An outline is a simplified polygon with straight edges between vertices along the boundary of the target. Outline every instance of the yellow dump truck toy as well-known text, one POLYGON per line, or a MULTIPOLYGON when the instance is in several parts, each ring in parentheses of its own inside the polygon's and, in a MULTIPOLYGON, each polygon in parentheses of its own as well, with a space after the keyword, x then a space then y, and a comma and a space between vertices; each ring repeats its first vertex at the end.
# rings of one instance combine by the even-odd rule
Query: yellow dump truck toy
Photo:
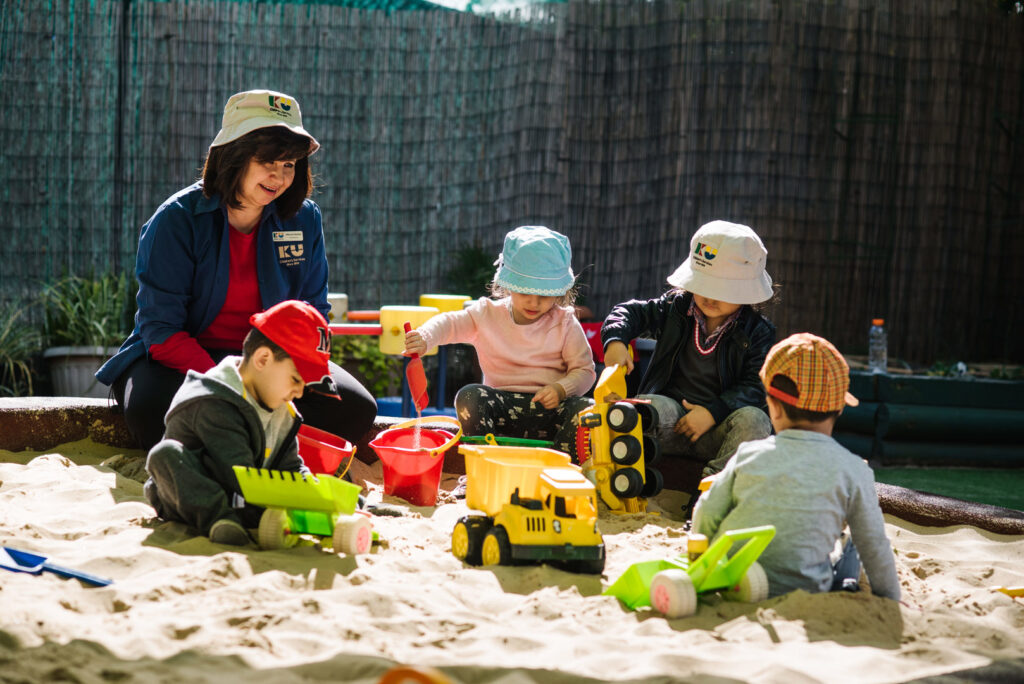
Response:
POLYGON ((552 449, 510 446, 461 444, 459 448, 465 458, 467 478, 466 503, 472 511, 457 522, 452 534, 452 552, 458 558, 472 565, 506 565, 549 562, 572 572, 599 574, 604 570, 605 550, 602 537, 598 529, 595 488, 570 461, 568 454, 552 449))
POLYGON ((657 422, 656 411, 649 403, 626 399, 625 366, 611 365, 603 371, 594 389, 595 404, 579 413, 574 419, 578 427, 576 443, 578 459, 584 473, 595 485, 602 501, 615 513, 638 513, 646 510, 646 499, 660 492, 663 486, 663 476, 652 466, 659 454, 658 443, 652 434, 657 422), (616 394, 621 400, 608 402, 609 394, 616 394))

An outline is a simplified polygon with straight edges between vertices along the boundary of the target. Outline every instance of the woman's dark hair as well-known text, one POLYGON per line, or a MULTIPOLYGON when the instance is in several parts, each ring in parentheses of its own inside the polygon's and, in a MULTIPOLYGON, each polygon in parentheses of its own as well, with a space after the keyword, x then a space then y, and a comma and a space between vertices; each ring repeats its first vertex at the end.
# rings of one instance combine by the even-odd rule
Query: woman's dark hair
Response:
POLYGON ((267 337, 258 329, 252 328, 243 341, 243 359, 247 362, 260 347, 267 347, 272 352, 274 360, 279 361, 290 358, 290 355, 281 347, 267 337))
MULTIPOLYGON (((840 411, 832 411, 822 412, 799 408, 786 403, 776 398, 787 418, 794 423, 805 422, 819 423, 839 416, 840 411)), ((770 386, 790 396, 799 397, 799 389, 791 378, 782 374, 777 374, 772 377, 770 386)))
POLYGON ((292 159, 296 160, 293 184, 275 201, 279 216, 283 219, 290 219, 299 211, 305 198, 311 195, 313 182, 308 160, 310 139, 279 126, 272 126, 258 129, 224 145, 211 148, 205 161, 202 174, 204 195, 208 198, 219 193, 229 207, 238 208, 242 205, 238 198, 241 182, 251 159, 262 163, 292 159))

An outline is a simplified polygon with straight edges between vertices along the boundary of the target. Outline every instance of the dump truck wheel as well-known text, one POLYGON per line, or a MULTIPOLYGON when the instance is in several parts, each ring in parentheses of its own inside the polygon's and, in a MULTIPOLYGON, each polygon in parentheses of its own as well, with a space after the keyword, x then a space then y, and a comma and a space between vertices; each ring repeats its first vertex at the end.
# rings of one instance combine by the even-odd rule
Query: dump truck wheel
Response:
POLYGON ((662 474, 659 470, 649 467, 645 467, 645 481, 640 493, 640 497, 649 498, 655 496, 663 489, 664 483, 664 479, 662 474))
POLYGON ((609 446, 610 457, 613 462, 620 465, 632 465, 638 461, 643 454, 643 450, 642 445, 638 439, 632 435, 621 435, 612 440, 609 446))
POLYGON ((753 562, 737 585, 724 592, 724 597, 728 600, 752 603, 756 603, 766 600, 769 595, 769 581, 763 568, 758 562, 753 562))
POLYGON ((368 553, 372 546, 372 523, 365 516, 358 515, 342 517, 336 522, 332 538, 334 553, 344 553, 348 555, 356 555, 368 553))
POLYGON ((507 565, 511 564, 511 547, 507 533, 503 527, 498 526, 493 528, 487 532, 482 545, 481 559, 483 565, 507 565))
POLYGON ((679 569, 669 569, 657 573, 652 579, 650 589, 650 600, 653 607, 668 618, 672 619, 687 616, 696 613, 697 607, 697 595, 692 580, 685 570, 679 569))
POLYGON ((452 534, 452 553, 459 559, 471 565, 478 565, 482 564, 481 553, 484 538, 489 526, 486 521, 465 517, 457 522, 452 534))
POLYGON ((643 434, 642 438, 644 461, 646 465, 652 465, 659 460, 661 452, 660 445, 656 437, 652 434, 643 434))
POLYGON ((658 426, 659 420, 659 415, 657 410, 652 403, 639 403, 634 405, 639 415, 642 428, 642 432, 654 432, 658 426))
POLYGON ((639 419, 636 408, 631 404, 623 402, 617 402, 607 409, 607 420, 609 428, 618 432, 630 432, 636 425, 639 419))
POLYGON ((643 477, 637 469, 633 468, 622 468, 613 473, 610 484, 613 492, 620 499, 638 497, 644 486, 643 477))
POLYGON ((262 549, 271 550, 288 548, 296 544, 299 536, 291 531, 291 522, 285 510, 276 508, 266 508, 261 517, 257 533, 259 545, 262 549))

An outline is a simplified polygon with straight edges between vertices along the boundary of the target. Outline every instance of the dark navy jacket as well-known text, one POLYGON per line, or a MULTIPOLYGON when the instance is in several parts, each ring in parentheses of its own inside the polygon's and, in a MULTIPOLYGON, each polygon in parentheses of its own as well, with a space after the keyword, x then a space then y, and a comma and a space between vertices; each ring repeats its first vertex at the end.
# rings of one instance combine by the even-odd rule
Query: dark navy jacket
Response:
MULTIPOLYGON (((210 325, 222 308, 228 290, 230 258, 227 215, 220 196, 204 198, 201 180, 167 199, 142 228, 136 263, 136 274, 139 284, 134 330, 118 351, 95 375, 102 382, 110 386, 136 360, 147 354, 150 345, 163 343, 173 334, 184 331, 195 338, 210 325)), ((294 217, 285 221, 279 219, 273 202, 264 209, 257 237, 257 271, 258 285, 264 310, 288 298, 309 302, 326 317, 329 311, 327 300, 328 271, 320 210, 315 203, 307 199, 294 217)))
MULTIPOLYGON (((640 383, 638 394, 659 394, 668 383, 677 364, 677 356, 683 345, 693 338, 694 319, 686 315, 694 295, 672 291, 658 298, 646 301, 632 300, 615 306, 605 320, 601 332, 604 349, 614 340, 627 344, 636 337, 656 339, 657 343, 650 363, 640 383)), ((758 373, 775 339, 776 331, 773 324, 749 306, 744 305, 734 326, 724 334, 717 353, 719 377, 723 391, 707 408, 717 424, 734 411, 745 406, 754 406, 767 411, 764 388, 758 373)))

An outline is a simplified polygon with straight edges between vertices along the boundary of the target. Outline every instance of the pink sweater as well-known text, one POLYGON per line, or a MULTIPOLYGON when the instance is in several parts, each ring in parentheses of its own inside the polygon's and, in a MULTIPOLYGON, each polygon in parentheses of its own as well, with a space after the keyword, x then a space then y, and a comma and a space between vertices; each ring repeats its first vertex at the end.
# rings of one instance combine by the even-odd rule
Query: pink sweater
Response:
POLYGON ((559 383, 567 396, 583 396, 594 383, 596 376, 591 350, 583 330, 571 308, 554 307, 541 318, 531 324, 519 325, 514 322, 508 298, 497 300, 482 298, 462 311, 447 312, 434 317, 418 328, 428 349, 444 344, 467 343, 475 347, 483 374, 483 383, 497 389, 522 392, 534 392, 547 385, 559 383))

